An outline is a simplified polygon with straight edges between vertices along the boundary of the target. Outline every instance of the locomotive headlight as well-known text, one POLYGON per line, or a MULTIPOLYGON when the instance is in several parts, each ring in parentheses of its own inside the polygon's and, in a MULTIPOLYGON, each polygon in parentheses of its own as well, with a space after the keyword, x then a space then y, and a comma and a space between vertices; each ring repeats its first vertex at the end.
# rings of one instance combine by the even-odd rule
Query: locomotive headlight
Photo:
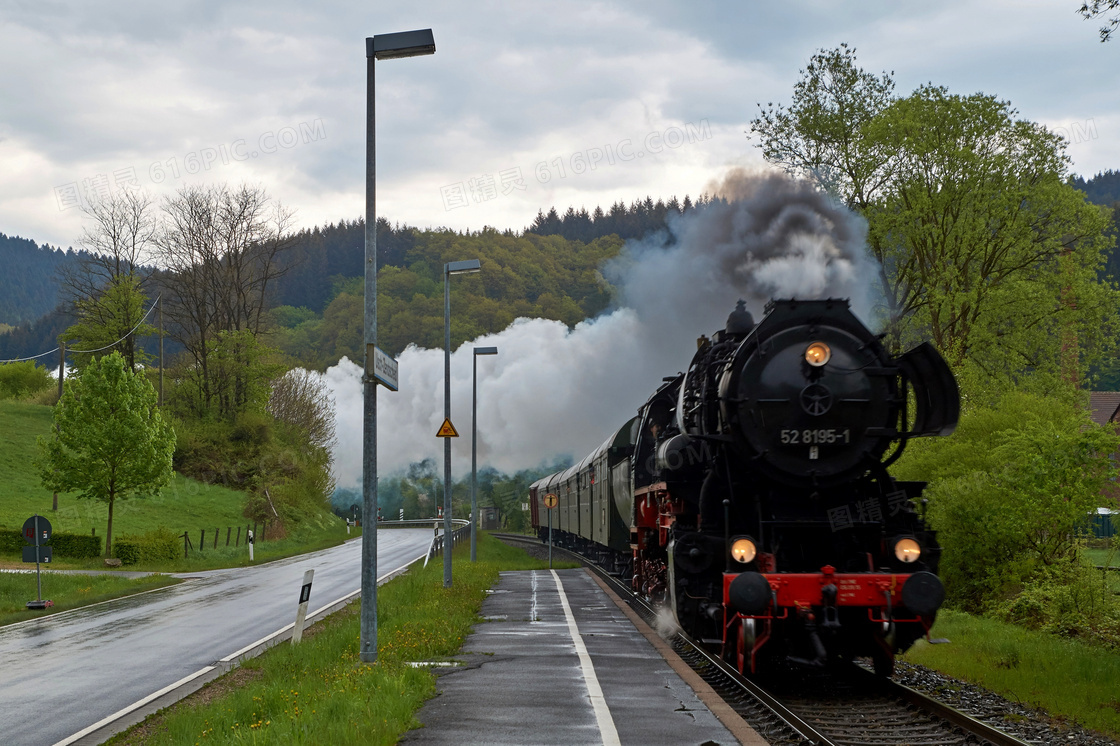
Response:
POLYGON ((752 539, 748 537, 737 537, 732 541, 731 550, 731 554, 733 559, 742 564, 747 564, 753 561, 757 553, 757 549, 752 539))
POLYGON ((828 345, 822 342, 813 342, 806 350, 805 355, 805 359, 808 364, 813 367, 821 367, 830 361, 831 351, 828 345))
POLYGON ((894 552, 897 559, 901 562, 909 564, 918 560, 921 554, 921 548, 918 542, 912 538, 903 538, 896 541, 894 548, 894 552))

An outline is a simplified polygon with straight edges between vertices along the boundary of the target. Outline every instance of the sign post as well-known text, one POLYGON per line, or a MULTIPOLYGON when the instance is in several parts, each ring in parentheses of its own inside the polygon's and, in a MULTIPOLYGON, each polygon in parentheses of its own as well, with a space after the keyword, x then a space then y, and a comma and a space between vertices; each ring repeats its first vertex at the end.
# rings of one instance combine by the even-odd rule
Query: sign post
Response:
POLYGON ((557 494, 549 493, 544 498, 545 504, 548 509, 549 548, 549 568, 552 569, 552 510, 558 503, 557 494))
POLYGON ((52 547, 42 546, 51 539, 52 529, 50 522, 44 517, 35 514, 24 523, 22 531, 25 541, 32 546, 23 547, 23 562, 36 562, 37 590, 37 600, 26 603, 27 609, 44 609, 54 605, 51 600, 42 600, 40 562, 50 563, 52 556, 52 547))

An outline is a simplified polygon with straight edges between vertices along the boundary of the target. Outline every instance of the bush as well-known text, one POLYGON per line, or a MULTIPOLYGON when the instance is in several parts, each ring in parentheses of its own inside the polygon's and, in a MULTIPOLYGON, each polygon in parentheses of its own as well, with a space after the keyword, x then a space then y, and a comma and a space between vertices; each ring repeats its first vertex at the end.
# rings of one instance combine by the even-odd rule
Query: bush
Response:
MULTIPOLYGON (((52 547, 54 556, 75 559, 98 558, 102 552, 101 538, 90 535, 61 532, 53 532, 48 545, 52 547)), ((0 553, 22 554, 23 547, 27 545, 20 529, 0 529, 0 553)))
POLYGON ((147 562, 162 562, 177 560, 182 547, 181 536, 162 526, 152 531, 139 535, 123 535, 114 540, 113 553, 125 565, 147 562))
POLYGON ((96 558, 102 555, 103 551, 101 538, 93 535, 58 532, 53 534, 49 543, 57 554, 64 557, 78 559, 96 558))
POLYGON ((1120 600, 1113 595, 1103 574, 1087 565, 1071 563, 1043 568, 1016 595, 992 608, 992 615, 998 619, 1020 625, 1029 629, 1045 631, 1062 637, 1080 638, 1087 643, 1120 649, 1120 600))
POLYGON ((0 365, 0 399, 21 399, 53 387, 57 385, 46 368, 41 368, 32 361, 25 361, 0 365))

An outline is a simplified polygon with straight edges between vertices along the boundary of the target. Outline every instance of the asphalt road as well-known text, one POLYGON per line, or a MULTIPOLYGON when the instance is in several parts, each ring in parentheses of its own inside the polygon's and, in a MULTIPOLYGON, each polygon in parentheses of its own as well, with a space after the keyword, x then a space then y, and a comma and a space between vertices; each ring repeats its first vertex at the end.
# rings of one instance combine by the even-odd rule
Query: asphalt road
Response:
MULTIPOLYGON (((309 612, 360 588, 360 539, 334 548, 257 567, 196 573, 179 585, 0 629, 0 742, 7 746, 34 746, 54 744, 149 695, 253 643, 294 621, 305 570, 315 569, 309 612)), ((384 529, 378 533, 378 576, 384 575, 424 554, 433 533, 427 529, 384 529)))

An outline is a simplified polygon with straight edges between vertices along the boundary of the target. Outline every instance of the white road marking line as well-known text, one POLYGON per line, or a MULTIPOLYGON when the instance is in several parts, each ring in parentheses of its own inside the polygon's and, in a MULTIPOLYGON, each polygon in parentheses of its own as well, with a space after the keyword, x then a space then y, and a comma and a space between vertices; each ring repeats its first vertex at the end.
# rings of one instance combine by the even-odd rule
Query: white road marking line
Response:
POLYGON ((580 660, 582 671, 604 746, 620 746, 620 739, 594 670, 593 664, 580 634, 557 571, 551 570, 567 620, 568 628, 580 660))
MULTIPOLYGON (((58 742, 53 746, 66 746, 159 698, 181 686, 215 669, 217 666, 208 666, 131 704, 111 715, 58 742)), ((220 663, 229 663, 256 647, 295 627, 293 622, 230 655, 220 659, 220 663)), ((360 594, 360 588, 325 605, 308 615, 307 619, 312 619, 331 606, 346 601, 360 594)), ((379 585, 402 568, 398 568, 379 577, 377 581, 379 585)), ((422 555, 404 566, 408 567, 426 556, 422 555)))
POLYGON ((207 666, 160 690, 151 694, 74 734, 61 741, 57 742, 54 746, 66 746, 128 714, 171 691, 215 669, 215 666, 207 666))

